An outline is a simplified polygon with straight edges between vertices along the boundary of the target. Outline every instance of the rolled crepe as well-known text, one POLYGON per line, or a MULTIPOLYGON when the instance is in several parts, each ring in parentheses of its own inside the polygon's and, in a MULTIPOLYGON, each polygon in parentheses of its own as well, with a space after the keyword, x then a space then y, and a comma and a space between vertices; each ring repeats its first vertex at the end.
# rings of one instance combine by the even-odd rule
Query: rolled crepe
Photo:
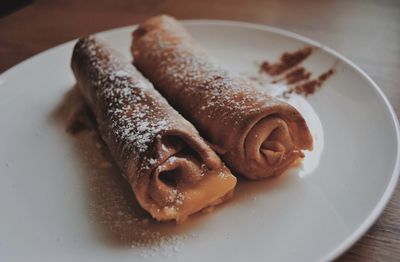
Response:
POLYGON ((230 169, 251 179, 257 179, 279 175, 296 161, 305 155, 301 151, 307 149, 311 150, 313 141, 305 120, 295 108, 284 102, 267 95, 264 90, 258 88, 248 80, 226 70, 213 61, 188 33, 178 21, 168 16, 159 16, 147 20, 134 31, 131 49, 137 68, 143 73, 177 110, 196 126, 202 136, 211 143, 230 169))
POLYGON ((217 155, 204 141, 199 135, 196 129, 168 104, 166 100, 153 88, 152 84, 141 75, 132 64, 103 42, 93 37, 87 37, 79 40, 74 49, 71 63, 72 69, 85 99, 94 114, 101 136, 110 149, 112 155, 130 184, 140 205, 152 215, 156 220, 174 220, 181 222, 185 220, 187 216, 209 206, 219 204, 231 196, 237 180, 224 165, 217 155))

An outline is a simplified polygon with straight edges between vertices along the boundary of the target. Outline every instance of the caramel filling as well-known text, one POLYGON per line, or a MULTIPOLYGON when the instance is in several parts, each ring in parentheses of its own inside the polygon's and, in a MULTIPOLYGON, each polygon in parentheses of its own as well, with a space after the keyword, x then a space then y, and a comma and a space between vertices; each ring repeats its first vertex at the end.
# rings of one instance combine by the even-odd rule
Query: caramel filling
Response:
POLYGON ((153 177, 150 182, 149 191, 151 197, 158 205, 163 206, 174 204, 175 202, 179 201, 178 196, 177 186, 183 184, 193 184, 201 180, 206 172, 206 168, 204 164, 200 164, 198 160, 193 156, 172 156, 155 170, 153 174, 153 177))
POLYGON ((167 145, 164 147, 168 152, 169 157, 154 170, 150 176, 140 178, 137 184, 136 196, 138 200, 153 217, 158 220, 175 220, 179 223, 184 221, 189 215, 199 211, 207 207, 221 203, 230 197, 236 184, 236 179, 224 165, 216 169, 211 169, 203 162, 201 157, 195 152, 192 151, 186 146, 179 143, 172 145, 167 145))
POLYGON ((152 211, 156 213, 156 219, 163 218, 175 219, 178 223, 186 220, 189 215, 210 206, 219 204, 229 198, 236 184, 236 178, 230 174, 230 173, 226 168, 222 168, 219 170, 210 170, 205 173, 203 178, 195 184, 191 183, 179 183, 176 188, 171 190, 177 192, 175 202, 164 206, 161 209, 157 208, 152 211))

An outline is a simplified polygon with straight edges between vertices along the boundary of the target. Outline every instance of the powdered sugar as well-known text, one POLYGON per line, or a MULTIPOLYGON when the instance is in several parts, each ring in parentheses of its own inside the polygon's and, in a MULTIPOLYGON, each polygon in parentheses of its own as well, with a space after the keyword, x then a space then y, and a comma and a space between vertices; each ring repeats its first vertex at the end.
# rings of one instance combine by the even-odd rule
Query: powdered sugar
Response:
MULTIPOLYGON (((139 72, 127 61, 121 56, 113 54, 108 47, 100 46, 98 41, 93 38, 87 38, 79 47, 79 51, 86 55, 90 64, 90 80, 93 88, 88 92, 97 92, 87 97, 95 97, 96 101, 91 101, 97 107, 101 108, 106 117, 98 116, 95 118, 104 118, 109 121, 103 125, 110 125, 109 137, 113 139, 113 143, 121 145, 124 155, 132 153, 142 160, 139 167, 141 169, 148 169, 157 163, 156 159, 152 158, 144 153, 148 153, 149 146, 153 145, 160 132, 170 129, 171 116, 161 108, 166 102, 153 88, 151 83, 141 76, 139 72)), ((100 115, 101 112, 94 112, 100 115)))
POLYGON ((177 158, 178 157, 172 156, 169 158, 168 157, 167 163, 172 164, 176 162, 177 158))
POLYGON ((185 199, 185 197, 183 193, 179 192, 176 197, 175 201, 178 206, 182 205, 185 199))
POLYGON ((129 187, 124 179, 116 175, 118 168, 110 162, 111 167, 107 169, 100 168, 100 163, 107 161, 111 161, 109 156, 107 147, 95 145, 102 143, 96 132, 84 132, 76 138, 80 149, 76 151, 83 154, 84 165, 87 169, 86 177, 89 187, 89 204, 90 220, 91 226, 95 227, 107 241, 122 247, 126 247, 130 248, 132 252, 137 252, 140 256, 145 258, 158 257, 169 257, 179 255, 179 252, 185 248, 185 243, 198 236, 194 234, 187 234, 176 232, 174 227, 167 223, 159 223, 149 218, 143 211, 133 197, 129 187))
MULTIPOLYGON (((140 253, 141 258, 151 258, 157 255, 160 255, 164 257, 170 257, 177 253, 178 253, 184 248, 185 242, 187 239, 187 237, 175 236, 162 236, 156 232, 149 232, 150 237, 156 237, 160 240, 154 245, 153 245, 149 248, 143 248, 140 253)), ((136 245, 132 245, 131 248, 138 248, 138 246, 136 245)), ((145 234, 144 237, 147 237, 147 234, 145 234)))
POLYGON ((118 70, 120 71, 116 71, 115 74, 116 77, 124 77, 128 76, 126 72, 122 70, 118 70))
POLYGON ((145 36, 134 41, 134 47, 138 52, 137 62, 149 78, 157 84, 159 89, 170 101, 174 101, 186 117, 197 122, 207 121, 221 122, 227 125, 238 124, 251 113, 257 113, 260 109, 260 104, 264 104, 265 96, 260 100, 260 91, 250 81, 223 68, 210 57, 205 52, 182 28, 179 23, 169 18, 162 17, 157 25, 158 29, 147 32, 145 36), (195 97, 191 103, 186 102, 190 97, 195 97))

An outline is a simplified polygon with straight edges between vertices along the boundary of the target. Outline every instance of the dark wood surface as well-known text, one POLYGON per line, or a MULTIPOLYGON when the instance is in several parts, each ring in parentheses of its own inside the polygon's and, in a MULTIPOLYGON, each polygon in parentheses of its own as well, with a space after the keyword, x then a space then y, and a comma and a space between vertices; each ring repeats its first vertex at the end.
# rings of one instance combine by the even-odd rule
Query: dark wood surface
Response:
MULTIPOLYGON (((162 13, 168 13, 181 19, 204 18, 238 20, 266 24, 295 32, 316 40, 338 51, 353 61, 363 69, 377 82, 391 102, 398 116, 400 115, 400 1, 344 1, 271 1, 251 0, 247 1, 237 0, 228 1, 206 0, 197 1, 191 0, 163 1, 147 0, 115 1, 94 0, 84 1, 49 0, 45 1, 37 1, 7 16, 0 19, 0 73, 32 55, 79 36, 117 27, 135 24, 150 16, 162 13)), ((383 214, 363 238, 338 259, 338 261, 400 261, 400 188, 398 184, 395 193, 383 214)))

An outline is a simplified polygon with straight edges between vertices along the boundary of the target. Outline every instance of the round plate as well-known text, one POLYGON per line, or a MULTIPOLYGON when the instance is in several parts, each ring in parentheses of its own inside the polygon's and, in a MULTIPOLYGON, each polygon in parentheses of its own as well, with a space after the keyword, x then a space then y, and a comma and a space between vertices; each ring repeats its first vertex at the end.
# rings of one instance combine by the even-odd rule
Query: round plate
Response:
MULTIPOLYGON (((129 205, 134 205, 133 195, 119 177, 117 169, 107 162, 97 162, 91 166, 90 160, 97 150, 90 151, 76 139, 65 132, 65 122, 61 121, 66 95, 75 82, 69 66, 74 41, 59 46, 30 58, 1 75, 0 80, 0 175, 0 261, 136 261, 143 259, 170 261, 266 261, 316 261, 333 259, 350 247, 373 223, 382 211, 395 187, 399 172, 399 131, 397 119, 388 101, 374 82, 356 66, 339 54, 311 40, 279 29, 243 23, 216 21, 189 21, 184 23, 198 41, 212 54, 235 72, 257 72, 256 61, 277 59, 281 53, 312 45, 319 48, 304 64, 315 76, 335 64, 336 73, 319 92, 307 99, 320 121, 324 135, 319 137, 319 166, 314 157, 314 169, 305 176, 297 168, 278 178, 255 182, 241 181, 232 200, 214 210, 209 214, 198 214, 182 225, 167 223, 157 224, 151 220, 131 217, 129 205)), ((133 26, 99 34, 128 57, 133 26)))

